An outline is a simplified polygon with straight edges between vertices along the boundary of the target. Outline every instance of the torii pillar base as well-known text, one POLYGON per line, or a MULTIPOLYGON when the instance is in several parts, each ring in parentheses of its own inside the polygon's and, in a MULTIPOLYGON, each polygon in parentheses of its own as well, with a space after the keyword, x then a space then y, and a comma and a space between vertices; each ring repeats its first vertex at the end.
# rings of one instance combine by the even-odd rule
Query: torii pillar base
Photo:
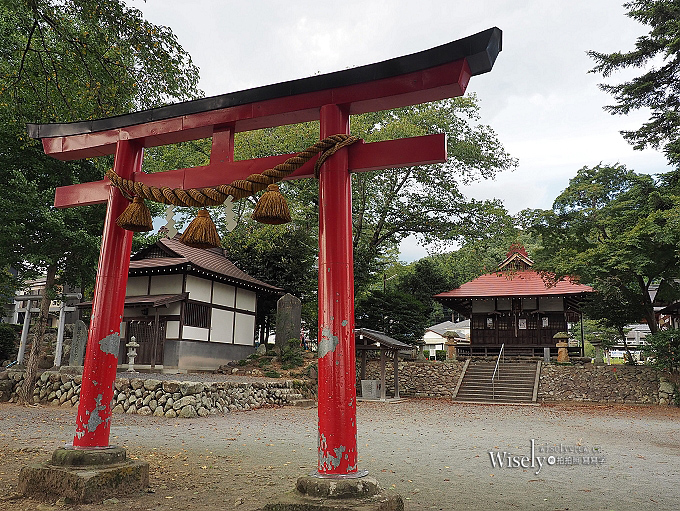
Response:
POLYGON ((372 477, 344 478, 321 478, 313 476, 304 476, 297 479, 296 490, 285 495, 277 502, 265 505, 261 511, 404 511, 404 503, 401 496, 385 493, 376 480, 372 477))
POLYGON ((18 491, 26 496, 47 497, 63 497, 70 503, 76 504, 85 503, 95 503, 116 496, 126 496, 149 487, 149 462, 127 459, 125 448, 111 446, 106 448, 88 449, 60 448, 54 451, 50 462, 25 466, 20 472, 19 477, 18 491))

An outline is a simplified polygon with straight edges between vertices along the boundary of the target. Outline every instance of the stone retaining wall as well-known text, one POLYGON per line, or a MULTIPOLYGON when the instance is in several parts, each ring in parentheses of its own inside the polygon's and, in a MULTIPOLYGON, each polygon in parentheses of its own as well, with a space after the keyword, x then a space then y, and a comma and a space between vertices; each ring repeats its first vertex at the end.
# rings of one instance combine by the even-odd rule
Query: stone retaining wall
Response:
MULTIPOLYGON (((398 362, 400 397, 408 397, 451 398, 460 378, 464 361, 453 362, 408 361, 410 362, 398 362)), ((380 380, 380 360, 368 360, 366 367, 366 379, 380 380)), ((393 362, 388 360, 386 364, 386 386, 388 395, 394 394, 393 362)), ((357 365, 357 389, 361 389, 360 374, 360 361, 357 365)))
POLYGON ((542 366, 538 397, 539 401, 571 401, 605 403, 656 404, 673 404, 674 387, 667 379, 662 372, 648 366, 608 365, 595 366, 591 364, 567 366, 550 364, 542 366))
MULTIPOLYGON (((114 413, 134 413, 145 415, 188 418, 226 413, 233 411, 255 409, 267 405, 289 405, 305 398, 314 397, 316 392, 315 384, 300 381, 256 382, 211 382, 177 381, 135 378, 116 378, 112 405, 114 413)), ((82 376, 66 374, 52 371, 45 371, 40 376, 36 384, 33 398, 33 402, 55 406, 71 407, 78 405, 82 376)), ((25 373, 17 371, 7 371, 0 374, 0 401, 17 402, 17 392, 25 373)))

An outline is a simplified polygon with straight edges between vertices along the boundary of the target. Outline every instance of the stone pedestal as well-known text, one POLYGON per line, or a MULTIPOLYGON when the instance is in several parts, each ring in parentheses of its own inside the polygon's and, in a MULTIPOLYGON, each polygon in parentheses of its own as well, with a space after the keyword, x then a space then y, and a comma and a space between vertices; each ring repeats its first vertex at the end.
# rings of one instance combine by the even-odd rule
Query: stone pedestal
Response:
POLYGON ((570 361, 568 353, 568 342, 561 342, 555 343, 558 349, 558 353, 557 362, 560 363, 567 363, 570 361))
POLYGON ((285 495, 277 502, 268 504, 263 507, 262 511, 404 511, 403 499, 398 495, 388 495, 383 492, 376 479, 367 476, 356 478, 322 478, 311 476, 298 477, 295 491, 285 495))
POLYGON ((132 492, 147 488, 149 484, 149 463, 127 459, 125 450, 119 447, 111 446, 106 448, 90 449, 58 448, 53 454, 50 462, 25 466, 20 470, 18 491, 26 496, 33 495, 41 497, 50 496, 64 497, 73 503, 89 503, 98 502, 113 496, 128 496, 132 492))

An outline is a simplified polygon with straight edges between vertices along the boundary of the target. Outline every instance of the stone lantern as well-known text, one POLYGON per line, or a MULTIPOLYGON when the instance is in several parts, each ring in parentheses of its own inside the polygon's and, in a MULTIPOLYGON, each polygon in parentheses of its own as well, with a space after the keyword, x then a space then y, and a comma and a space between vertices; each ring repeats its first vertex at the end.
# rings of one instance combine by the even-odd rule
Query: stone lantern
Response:
POLYGON ((141 345, 136 342, 135 336, 132 336, 130 340, 126 345, 128 349, 127 355, 128 357, 128 367, 127 372, 133 373, 137 372, 134 368, 134 362, 137 355, 136 349, 141 345))

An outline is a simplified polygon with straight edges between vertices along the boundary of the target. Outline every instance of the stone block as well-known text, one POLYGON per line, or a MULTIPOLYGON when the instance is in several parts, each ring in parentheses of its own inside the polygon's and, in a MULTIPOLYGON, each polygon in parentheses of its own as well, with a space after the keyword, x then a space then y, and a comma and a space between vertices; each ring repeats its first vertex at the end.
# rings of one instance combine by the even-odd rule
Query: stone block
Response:
POLYGON ((404 500, 398 495, 384 493, 375 479, 370 477, 350 478, 321 478, 310 476, 304 476, 297 479, 296 491, 287 493, 275 502, 266 504, 262 509, 266 511, 404 511, 404 500))
POLYGON ((19 475, 18 491, 26 496, 36 496, 42 498, 49 496, 65 497, 75 503, 88 503, 99 502, 109 497, 125 495, 149 487, 149 464, 138 460, 127 460, 124 448, 112 447, 104 449, 57 449, 48 463, 30 465, 23 467, 19 475))

